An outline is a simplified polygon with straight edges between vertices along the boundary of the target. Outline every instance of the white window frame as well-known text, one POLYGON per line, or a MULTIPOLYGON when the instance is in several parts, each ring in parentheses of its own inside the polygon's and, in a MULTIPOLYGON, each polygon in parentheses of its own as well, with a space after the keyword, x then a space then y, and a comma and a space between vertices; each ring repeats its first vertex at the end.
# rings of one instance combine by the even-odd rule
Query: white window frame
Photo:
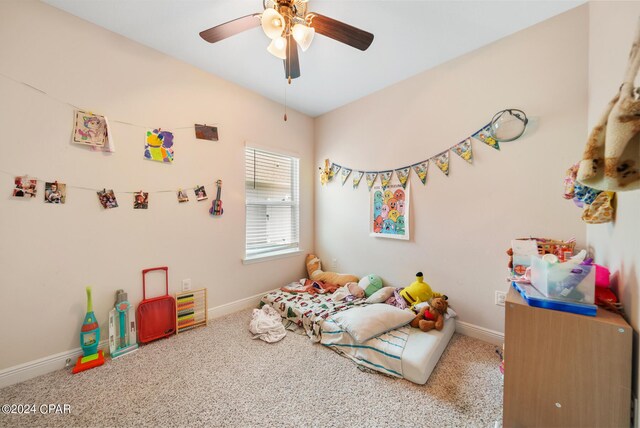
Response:
POLYGON ((264 261, 297 255, 302 253, 300 246, 300 173, 299 168, 300 160, 297 154, 270 148, 263 147, 252 144, 246 144, 245 149, 245 159, 247 150, 253 150, 270 153, 279 156, 283 156, 295 160, 295 166, 292 171, 292 182, 294 191, 291 200, 258 202, 254 201, 248 202, 246 188, 247 164, 245 160, 245 255, 242 262, 246 264, 264 261), (295 207, 294 221, 296 230, 297 241, 287 245, 276 245, 272 247, 264 247, 253 251, 247 248, 248 224, 248 206, 286 206, 295 207))

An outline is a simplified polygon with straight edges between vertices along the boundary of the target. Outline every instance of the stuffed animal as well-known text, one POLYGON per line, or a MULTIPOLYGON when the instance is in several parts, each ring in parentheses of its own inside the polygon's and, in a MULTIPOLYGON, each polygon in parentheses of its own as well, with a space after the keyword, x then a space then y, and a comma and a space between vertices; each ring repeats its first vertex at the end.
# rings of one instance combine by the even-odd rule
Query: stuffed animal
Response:
POLYGON ((416 281, 411 284, 400 291, 400 295, 405 299, 409 306, 413 306, 421 302, 427 302, 436 297, 442 297, 442 294, 432 291, 431 287, 424 281, 422 272, 418 272, 416 275, 416 281))
POLYGON ((378 275, 371 274, 360 279, 359 284, 358 282, 359 287, 363 289, 366 297, 369 297, 383 287, 382 279, 378 275))
POLYGON ((445 295, 444 297, 434 297, 431 301, 429 306, 423 307, 410 324, 413 328, 419 328, 425 332, 432 330, 434 328, 439 331, 442 330, 444 323, 444 316, 448 308, 448 302, 445 295))
POLYGON ((335 284, 343 286, 350 282, 358 282, 359 278, 353 275, 345 274, 341 274, 333 272, 326 272, 322 271, 321 262, 319 258, 312 254, 308 254, 306 258, 306 265, 309 279, 316 281, 321 281, 325 283, 335 284))

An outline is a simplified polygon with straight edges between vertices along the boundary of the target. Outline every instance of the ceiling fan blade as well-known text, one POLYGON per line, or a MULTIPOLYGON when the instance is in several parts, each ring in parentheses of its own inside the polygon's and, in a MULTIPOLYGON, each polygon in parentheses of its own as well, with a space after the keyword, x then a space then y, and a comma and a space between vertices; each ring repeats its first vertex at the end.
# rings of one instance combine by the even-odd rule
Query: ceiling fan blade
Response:
POLYGON ((363 51, 367 49, 371 44, 374 38, 373 34, 336 20, 314 12, 307 14, 307 19, 310 23, 309 25, 314 28, 316 32, 323 35, 363 51))
POLYGON ((214 43, 222 40, 239 33, 261 25, 260 14, 256 12, 256 14, 249 15, 230 21, 200 32, 199 35, 206 41, 210 43, 214 43))
POLYGON ((288 80, 288 78, 294 79, 300 77, 300 72, 298 50, 298 46, 294 38, 291 35, 287 37, 287 59, 284 60, 285 76, 288 80))

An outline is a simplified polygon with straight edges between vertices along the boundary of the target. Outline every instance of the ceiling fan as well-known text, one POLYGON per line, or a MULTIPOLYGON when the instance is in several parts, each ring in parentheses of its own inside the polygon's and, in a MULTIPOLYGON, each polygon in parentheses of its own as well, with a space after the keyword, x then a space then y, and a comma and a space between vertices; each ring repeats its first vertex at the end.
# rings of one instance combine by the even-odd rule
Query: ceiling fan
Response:
POLYGON ((347 24, 314 12, 307 12, 307 0, 263 0, 264 12, 247 15, 200 32, 199 35, 207 42, 214 43, 255 27, 261 26, 266 35, 272 40, 267 50, 275 56, 284 60, 285 77, 289 80, 300 77, 300 71, 298 55, 298 45, 304 52, 309 47, 316 32, 325 36, 363 51, 371 45, 375 35, 347 24))

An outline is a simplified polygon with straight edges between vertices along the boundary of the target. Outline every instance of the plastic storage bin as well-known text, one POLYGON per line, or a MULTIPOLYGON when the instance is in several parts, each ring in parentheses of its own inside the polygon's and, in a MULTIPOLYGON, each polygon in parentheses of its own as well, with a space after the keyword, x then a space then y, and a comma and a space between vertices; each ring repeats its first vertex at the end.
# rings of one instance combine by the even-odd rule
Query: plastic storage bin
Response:
POLYGON ((546 297, 574 302, 590 304, 594 304, 595 286, 595 268, 590 265, 581 265, 569 262, 562 263, 550 264, 537 257, 532 257, 531 280, 533 286, 546 297))

